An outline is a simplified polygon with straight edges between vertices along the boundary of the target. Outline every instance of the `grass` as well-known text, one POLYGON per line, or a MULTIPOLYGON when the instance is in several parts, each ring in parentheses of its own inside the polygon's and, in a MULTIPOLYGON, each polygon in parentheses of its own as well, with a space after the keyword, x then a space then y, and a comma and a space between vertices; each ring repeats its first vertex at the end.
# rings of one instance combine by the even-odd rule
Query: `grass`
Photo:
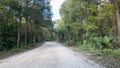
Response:
POLYGON ((96 62, 101 64, 107 68, 120 68, 120 49, 113 50, 111 49, 99 49, 95 48, 92 44, 88 43, 90 44, 81 44, 78 46, 73 47, 72 46, 73 50, 80 52, 89 53, 91 54, 89 58, 96 61, 96 62))

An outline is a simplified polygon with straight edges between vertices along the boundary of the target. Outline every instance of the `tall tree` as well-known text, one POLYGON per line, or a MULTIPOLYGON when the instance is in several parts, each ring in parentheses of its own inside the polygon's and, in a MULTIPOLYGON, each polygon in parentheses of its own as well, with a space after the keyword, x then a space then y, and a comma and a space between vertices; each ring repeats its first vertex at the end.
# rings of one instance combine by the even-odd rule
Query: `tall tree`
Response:
POLYGON ((117 26, 118 30, 118 44, 120 44, 120 4, 119 6, 120 0, 111 0, 114 5, 116 9, 116 14, 117 22, 118 28, 117 26))

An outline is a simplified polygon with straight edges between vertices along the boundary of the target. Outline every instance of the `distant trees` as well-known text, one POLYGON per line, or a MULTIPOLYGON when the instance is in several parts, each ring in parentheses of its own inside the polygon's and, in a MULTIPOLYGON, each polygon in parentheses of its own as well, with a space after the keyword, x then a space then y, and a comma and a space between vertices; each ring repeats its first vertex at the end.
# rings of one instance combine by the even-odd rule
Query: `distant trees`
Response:
POLYGON ((34 43, 34 44, 39 41, 39 42, 44 40, 48 40, 44 38, 44 37, 48 37, 49 40, 51 38, 47 36, 46 35, 44 36, 44 34, 47 30, 48 33, 51 33, 53 29, 53 24, 51 19, 52 13, 51 11, 50 0, 3 0, 5 1, 0 1, 0 50, 4 50, 13 48, 14 47, 21 47, 25 45, 26 47, 28 43, 34 43), (46 13, 45 11, 46 9, 46 13))

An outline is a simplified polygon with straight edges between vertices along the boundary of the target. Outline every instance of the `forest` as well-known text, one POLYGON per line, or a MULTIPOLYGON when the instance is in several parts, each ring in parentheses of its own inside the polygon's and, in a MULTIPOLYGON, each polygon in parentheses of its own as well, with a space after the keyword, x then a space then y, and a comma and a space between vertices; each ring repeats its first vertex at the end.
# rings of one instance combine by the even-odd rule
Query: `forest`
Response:
POLYGON ((50 4, 50 0, 1 0, 0 3, 0 52, 8 51, 12 49, 19 48, 29 47, 33 47, 38 43, 44 42, 47 41, 55 41, 67 44, 69 46, 71 46, 81 48, 84 50, 86 50, 97 53, 102 54, 112 55, 112 57, 119 58, 120 60, 120 0, 65 0, 65 1, 62 5, 60 11, 61 19, 54 21, 52 21, 52 16, 53 14, 51 10, 52 8, 50 4))
POLYGON ((6 0, 2 1, 2 0, 0 2, 0 51, 4 51, 9 50, 13 48, 18 48, 27 47, 25 46, 29 47, 29 44, 32 44, 32 46, 36 44, 37 42, 41 42, 46 40, 50 40, 51 36, 52 38, 53 25, 51 17, 52 15, 50 3, 50 1, 46 0, 6 0))
MULTIPOLYGON (((109 61, 109 63, 113 62, 114 63, 110 65, 116 65, 117 67, 116 63, 120 63, 120 27, 120 0, 66 0, 62 5, 61 10, 60 8, 61 20, 57 20, 55 26, 55 31, 57 31, 58 40, 61 42, 63 42, 67 43, 67 45, 75 47, 82 50, 86 50, 90 52, 94 53, 98 55, 103 55, 105 56, 104 60, 109 59, 107 61, 109 61), (119 62, 114 61, 112 60, 116 60, 119 62), (108 57, 112 57, 110 58, 108 59, 108 57)), ((112 68, 118 68, 113 66, 112 68)), ((105 62, 105 63, 106 64, 108 62, 105 62)), ((112 67, 107 67, 110 68, 112 67)))
MULTIPOLYGON (((119 21, 118 21, 117 20, 117 14, 116 16, 117 8, 118 6, 115 7, 114 5, 114 1, 112 2, 97 2, 93 0, 93 1, 86 0, 86 1, 79 0, 73 1, 75 0, 66 0, 63 4, 61 9, 60 10, 61 15, 62 19, 57 21, 59 23, 56 26, 56 31, 60 32, 58 34, 58 35, 60 39, 58 40, 63 41, 69 41, 67 42, 71 45, 82 44, 91 44, 95 45, 95 47, 99 49, 110 48, 112 49, 120 47, 119 46, 119 25, 119 21)), ((119 20, 119 17, 118 19, 119 20)))
POLYGON ((117 1, 100 2, 95 0, 89 1, 90 0, 83 1, 85 0, 75 0, 77 1, 71 0, 66 0, 63 4, 61 10, 60 8, 60 13, 62 18, 63 19, 55 21, 58 23, 54 26, 56 27, 55 29, 57 32, 58 38, 59 36, 59 41, 65 41, 72 46, 79 44, 90 44, 94 45, 95 48, 102 49, 106 48, 115 49, 119 47, 119 42, 120 44, 119 37, 119 19, 120 21, 119 14, 119 8, 120 8, 118 4, 119 4, 119 0, 117 1))

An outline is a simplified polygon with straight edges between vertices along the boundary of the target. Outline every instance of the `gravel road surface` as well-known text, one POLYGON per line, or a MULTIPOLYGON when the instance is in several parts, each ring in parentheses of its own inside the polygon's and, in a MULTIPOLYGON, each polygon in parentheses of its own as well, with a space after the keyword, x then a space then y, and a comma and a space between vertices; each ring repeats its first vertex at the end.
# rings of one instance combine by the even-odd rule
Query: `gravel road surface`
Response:
POLYGON ((53 42, 48 42, 44 43, 41 47, 39 47, 30 51, 25 52, 14 56, 12 56, 6 59, 0 60, 0 68, 104 68, 104 67, 99 65, 88 59, 83 55, 81 53, 79 56, 75 54, 77 53, 75 52, 70 49, 66 47, 61 44, 53 42))

